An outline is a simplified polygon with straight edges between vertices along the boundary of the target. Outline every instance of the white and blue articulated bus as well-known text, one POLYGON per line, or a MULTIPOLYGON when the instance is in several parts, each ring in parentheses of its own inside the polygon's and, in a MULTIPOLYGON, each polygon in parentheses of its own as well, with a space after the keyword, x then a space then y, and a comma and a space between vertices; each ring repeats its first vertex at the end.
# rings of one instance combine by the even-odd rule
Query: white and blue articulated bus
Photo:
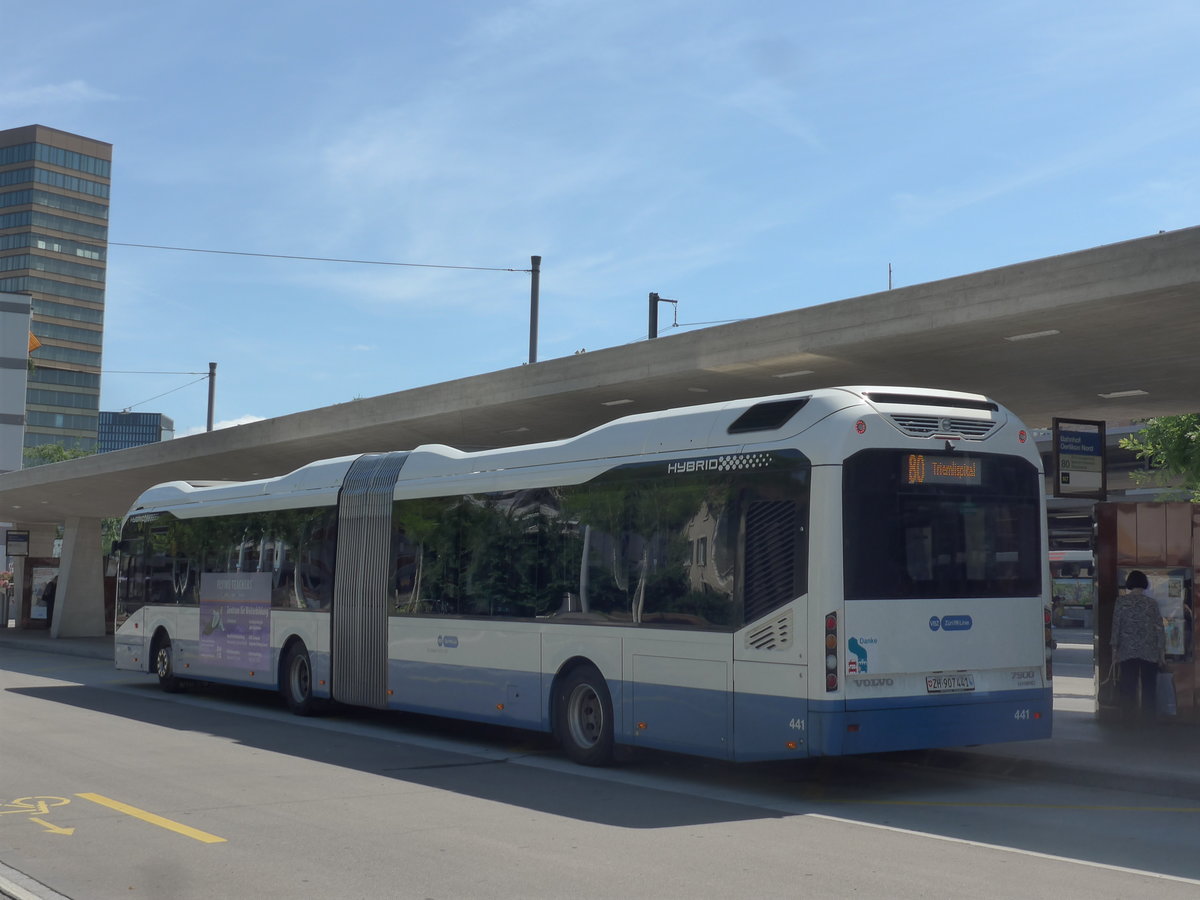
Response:
POLYGON ((982 395, 912 388, 843 387, 633 415, 567 440, 470 453, 439 445, 320 461, 279 477, 244 483, 167 483, 144 492, 124 523, 116 616, 116 667, 155 673, 165 690, 214 681, 279 691, 292 710, 303 715, 327 701, 489 722, 554 733, 568 756, 584 764, 606 764, 619 746, 649 747, 738 761, 811 757, 1046 738, 1051 732, 1052 693, 1043 633, 1047 591, 1043 474, 1034 441, 1014 415, 982 395))

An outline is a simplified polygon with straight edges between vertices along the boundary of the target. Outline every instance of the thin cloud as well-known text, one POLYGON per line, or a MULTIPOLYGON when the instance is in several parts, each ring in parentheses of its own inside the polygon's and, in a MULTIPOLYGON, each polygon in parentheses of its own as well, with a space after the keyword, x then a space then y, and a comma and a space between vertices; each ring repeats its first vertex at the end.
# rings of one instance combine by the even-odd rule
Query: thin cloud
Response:
POLYGON ((80 79, 76 79, 62 83, 28 86, 6 85, 0 89, 0 107, 15 108, 72 103, 116 101, 119 97, 95 87, 80 79))

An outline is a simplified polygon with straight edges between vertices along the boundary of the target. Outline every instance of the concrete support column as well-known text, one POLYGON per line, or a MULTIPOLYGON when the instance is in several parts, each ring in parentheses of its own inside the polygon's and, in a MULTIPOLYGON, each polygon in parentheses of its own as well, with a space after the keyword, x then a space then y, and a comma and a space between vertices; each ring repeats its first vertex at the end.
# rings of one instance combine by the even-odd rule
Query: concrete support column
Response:
POLYGON ((103 562, 100 545, 101 523, 99 519, 73 517, 66 520, 64 533, 55 610, 51 632, 52 638, 65 637, 102 636, 106 633, 104 617, 103 562))

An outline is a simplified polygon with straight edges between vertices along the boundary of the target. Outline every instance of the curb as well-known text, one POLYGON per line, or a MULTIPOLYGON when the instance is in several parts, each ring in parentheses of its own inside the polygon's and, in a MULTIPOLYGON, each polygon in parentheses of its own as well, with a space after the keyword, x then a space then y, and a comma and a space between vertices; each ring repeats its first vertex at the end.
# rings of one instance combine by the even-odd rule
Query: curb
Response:
POLYGON ((108 660, 115 660, 111 636, 106 640, 81 641, 69 638, 62 639, 44 638, 36 638, 32 639, 7 637, 0 632, 0 648, 61 655, 108 660))

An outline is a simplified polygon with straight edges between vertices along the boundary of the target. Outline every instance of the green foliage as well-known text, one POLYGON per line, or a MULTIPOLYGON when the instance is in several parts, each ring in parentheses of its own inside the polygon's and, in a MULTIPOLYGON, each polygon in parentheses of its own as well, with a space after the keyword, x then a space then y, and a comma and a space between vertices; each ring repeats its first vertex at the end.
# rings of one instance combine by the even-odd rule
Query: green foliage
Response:
POLYGON ((23 462, 25 468, 33 467, 86 457, 94 454, 95 450, 68 449, 60 444, 44 444, 34 447, 25 447, 23 453, 23 462))
POLYGON ((1135 482, 1141 485, 1157 485, 1165 488, 1178 486, 1191 492, 1193 500, 1200 500, 1200 414, 1187 414, 1152 418, 1146 421, 1141 432, 1121 439, 1119 444, 1122 448, 1133 451, 1138 459, 1144 460, 1149 468, 1143 471, 1135 471, 1133 475, 1135 482))
POLYGON ((102 555, 106 556, 110 553, 113 543, 119 540, 121 531, 122 521, 122 517, 106 517, 101 520, 101 549, 102 555))

